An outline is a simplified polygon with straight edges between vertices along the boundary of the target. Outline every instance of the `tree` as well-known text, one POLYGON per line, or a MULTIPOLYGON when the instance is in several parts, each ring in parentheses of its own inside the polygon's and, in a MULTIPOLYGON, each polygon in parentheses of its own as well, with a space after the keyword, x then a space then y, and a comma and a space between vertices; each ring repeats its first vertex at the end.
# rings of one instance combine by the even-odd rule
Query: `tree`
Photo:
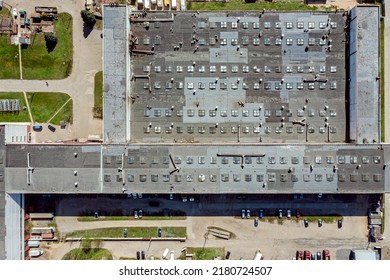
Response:
POLYGON ((45 33, 45 38, 47 50, 50 52, 53 51, 57 43, 57 38, 55 34, 56 33, 45 33))
POLYGON ((87 10, 82 10, 81 12, 81 16, 84 22, 89 25, 94 25, 96 23, 96 19, 95 15, 91 12, 87 10))

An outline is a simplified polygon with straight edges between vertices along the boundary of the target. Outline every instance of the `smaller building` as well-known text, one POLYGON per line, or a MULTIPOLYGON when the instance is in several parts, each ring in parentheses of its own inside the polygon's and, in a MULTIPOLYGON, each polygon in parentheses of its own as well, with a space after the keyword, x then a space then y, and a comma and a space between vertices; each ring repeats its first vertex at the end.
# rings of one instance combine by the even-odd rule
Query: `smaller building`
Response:
POLYGON ((351 250, 350 256, 350 260, 379 260, 379 256, 377 253, 377 252, 370 250, 351 250))

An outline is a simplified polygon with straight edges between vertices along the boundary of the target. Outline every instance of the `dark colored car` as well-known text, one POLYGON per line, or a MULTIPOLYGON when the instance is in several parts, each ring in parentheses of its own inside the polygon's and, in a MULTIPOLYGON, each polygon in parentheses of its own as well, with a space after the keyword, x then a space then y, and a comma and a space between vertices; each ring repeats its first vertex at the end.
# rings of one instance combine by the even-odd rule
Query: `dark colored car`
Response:
POLYGON ((322 227, 323 222, 322 219, 319 219, 318 222, 318 226, 321 227, 322 227))
POLYGON ((48 125, 48 129, 53 132, 57 131, 56 130, 56 128, 54 126, 50 125, 48 125))
POLYGON ((162 235, 162 229, 160 228, 158 228, 158 237, 161 237, 162 235))
POLYGON ((37 132, 42 131, 42 129, 43 129, 41 125, 34 125, 33 128, 34 131, 39 131, 37 132))
POLYGON ((309 225, 308 220, 305 219, 304 222, 304 226, 307 228, 309 225))
POLYGON ((265 210, 261 209, 259 211, 259 218, 262 219, 264 215, 264 211, 265 210))
POLYGON ((254 226, 257 227, 258 225, 258 218, 255 218, 254 221, 254 226))
POLYGON ((140 252, 138 250, 136 253, 137 260, 140 260, 140 252))
POLYGON ((313 252, 311 255, 311 260, 315 260, 316 258, 316 256, 313 252))
POLYGON ((145 260, 145 252, 143 251, 141 251, 141 256, 142 260, 145 260))
POLYGON ((124 237, 126 238, 127 236, 127 228, 125 228, 123 232, 124 237))
POLYGON ((225 258, 225 259, 229 259, 230 257, 231 252, 229 251, 227 251, 225 258))
POLYGON ((321 260, 322 258, 321 252, 319 250, 317 253, 317 260, 321 260))
POLYGON ((299 218, 301 217, 301 214, 299 209, 296 209, 296 217, 299 218))
POLYGON ((342 221, 340 218, 338 221, 338 228, 342 228, 342 221))

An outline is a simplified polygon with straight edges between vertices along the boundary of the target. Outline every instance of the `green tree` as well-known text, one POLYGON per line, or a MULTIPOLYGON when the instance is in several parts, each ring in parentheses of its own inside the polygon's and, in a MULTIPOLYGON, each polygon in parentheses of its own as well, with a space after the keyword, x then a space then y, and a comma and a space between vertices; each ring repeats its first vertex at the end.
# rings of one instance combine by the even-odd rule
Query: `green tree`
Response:
POLYGON ((55 33, 45 33, 45 35, 46 47, 49 52, 53 51, 58 42, 55 33))
POLYGON ((87 10, 82 10, 81 12, 81 16, 83 20, 86 24, 93 25, 96 23, 96 19, 95 15, 91 12, 87 10))

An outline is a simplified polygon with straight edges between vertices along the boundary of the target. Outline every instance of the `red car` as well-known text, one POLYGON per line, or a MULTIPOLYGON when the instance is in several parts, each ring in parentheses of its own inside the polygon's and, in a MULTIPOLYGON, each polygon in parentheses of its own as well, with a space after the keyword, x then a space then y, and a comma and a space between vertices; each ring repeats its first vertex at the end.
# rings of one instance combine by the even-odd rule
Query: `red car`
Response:
POLYGON ((299 218, 301 217, 301 214, 299 209, 296 209, 296 217, 299 218))
POLYGON ((304 251, 304 260, 310 260, 311 259, 311 255, 310 251, 304 251))

